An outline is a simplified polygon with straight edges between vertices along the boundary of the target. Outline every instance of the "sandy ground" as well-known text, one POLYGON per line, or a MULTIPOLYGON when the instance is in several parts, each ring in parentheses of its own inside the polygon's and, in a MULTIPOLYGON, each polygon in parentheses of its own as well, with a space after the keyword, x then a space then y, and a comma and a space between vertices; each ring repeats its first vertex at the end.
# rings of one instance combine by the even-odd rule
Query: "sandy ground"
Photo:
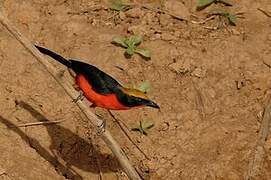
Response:
MULTIPOLYGON (((172 0, 164 3, 170 3, 180 14, 188 18, 188 22, 175 19, 167 15, 142 8, 134 8, 122 14, 109 10, 106 2, 97 0, 0 0, 1 9, 18 29, 33 42, 50 48, 70 58, 80 59, 97 66, 127 86, 133 82, 137 84, 145 80, 151 81, 151 89, 148 95, 161 106, 161 112, 148 108, 125 111, 114 111, 114 115, 122 120, 130 127, 142 120, 149 120, 155 122, 155 127, 149 131, 148 137, 141 135, 137 132, 128 131, 131 137, 150 159, 146 159, 127 138, 104 109, 94 110, 107 119, 108 127, 138 171, 147 179, 217 179, 236 180, 243 179, 248 169, 249 161, 253 155, 264 109, 271 91, 271 18, 256 8, 262 8, 271 14, 271 0, 233 0, 234 6, 229 9, 233 12, 244 12, 244 19, 237 19, 237 26, 228 26, 213 30, 205 27, 217 27, 219 23, 218 19, 209 21, 205 24, 192 24, 189 20, 203 20, 208 9, 199 12, 195 10, 196 1, 184 1, 184 6, 175 6, 176 1, 172 0), (151 50, 153 55, 151 60, 147 61, 137 55, 128 60, 123 56, 124 49, 111 44, 112 37, 118 35, 128 35, 134 33, 143 35, 145 40, 142 46, 151 50), (119 70, 115 66, 122 67, 124 71, 119 70)), ((28 180, 77 179, 112 179, 127 179, 110 151, 96 134, 91 125, 82 115, 63 90, 33 57, 1 26, 0 39, 0 179, 28 180), (16 128, 14 125, 28 122, 62 120, 67 120, 57 125, 16 128)), ((265 144, 264 164, 258 179, 271 179, 271 141, 269 137, 265 144)), ((65 75, 69 75, 64 67, 55 62, 51 61, 59 71, 65 70, 65 75)), ((152 8, 160 5, 158 1, 153 1, 152 8)), ((137 1, 141 3, 147 3, 151 1, 137 1)))

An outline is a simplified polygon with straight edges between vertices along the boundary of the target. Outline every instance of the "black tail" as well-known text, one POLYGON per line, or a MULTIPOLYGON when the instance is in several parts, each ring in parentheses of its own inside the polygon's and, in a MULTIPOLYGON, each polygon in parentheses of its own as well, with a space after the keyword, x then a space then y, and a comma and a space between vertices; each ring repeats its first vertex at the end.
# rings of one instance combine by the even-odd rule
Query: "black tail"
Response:
POLYGON ((62 64, 68 67, 69 68, 71 68, 71 62, 60 55, 48 49, 35 45, 36 48, 42 53, 49 56, 54 59, 61 63, 62 64))

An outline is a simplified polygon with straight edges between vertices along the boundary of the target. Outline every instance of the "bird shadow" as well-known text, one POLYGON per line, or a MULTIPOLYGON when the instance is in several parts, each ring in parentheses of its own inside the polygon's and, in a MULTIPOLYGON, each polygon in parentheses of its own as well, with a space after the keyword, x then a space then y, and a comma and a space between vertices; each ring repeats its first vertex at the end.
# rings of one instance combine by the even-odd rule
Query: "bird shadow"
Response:
MULTIPOLYGON (((36 139, 27 135, 24 131, 8 120, 0 116, 0 121, 4 124, 11 130, 19 135, 30 147, 35 149, 38 154, 52 165, 57 171, 61 175, 68 179, 83 180, 83 177, 76 171, 74 167, 76 167, 84 171, 98 174, 102 172, 104 173, 109 172, 114 172, 119 171, 120 167, 116 158, 109 154, 104 154, 100 152, 97 148, 91 141, 92 140, 87 141, 79 136, 68 129, 61 126, 57 124, 44 125, 46 128, 51 139, 51 143, 49 149, 42 146, 42 144, 36 139)), ((18 106, 26 110, 36 119, 41 122, 44 121, 50 121, 40 113, 27 103, 23 101, 19 101, 18 106)))

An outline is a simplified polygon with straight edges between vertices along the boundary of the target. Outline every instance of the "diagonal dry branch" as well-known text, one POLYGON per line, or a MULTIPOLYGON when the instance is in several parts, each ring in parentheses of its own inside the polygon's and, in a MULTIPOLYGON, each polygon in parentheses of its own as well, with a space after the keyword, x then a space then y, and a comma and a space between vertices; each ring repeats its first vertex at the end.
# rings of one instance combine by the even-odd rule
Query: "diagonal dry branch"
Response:
POLYGON ((264 114, 259 133, 257 143, 255 148, 253 157, 250 159, 247 172, 245 176, 245 180, 251 180, 257 178, 260 174, 263 166, 265 154, 265 151, 264 146, 268 136, 269 132, 270 125, 271 121, 271 100, 269 100, 268 104, 265 109, 264 114))
MULTIPOLYGON (((0 21, 3 26, 26 48, 37 60, 39 62, 40 62, 49 73, 59 84, 72 99, 75 99, 77 96, 77 91, 76 91, 71 87, 73 86, 67 82, 69 81, 64 80, 58 76, 58 74, 54 67, 49 63, 39 51, 35 48, 31 42, 27 39, 18 31, 16 27, 14 27, 4 15, 0 13, 0 21)), ((124 171, 125 171, 128 177, 133 180, 138 180, 142 179, 140 177, 131 164, 123 151, 118 144, 113 138, 108 130, 107 130, 101 134, 101 137, 106 144, 117 158, 124 171)), ((81 110, 84 115, 91 121, 95 128, 101 125, 103 121, 90 111, 90 110, 87 104, 82 101, 78 101, 76 104, 81 110)))
POLYGON ((261 8, 256 8, 268 17, 271 18, 271 13, 268 12, 261 8))

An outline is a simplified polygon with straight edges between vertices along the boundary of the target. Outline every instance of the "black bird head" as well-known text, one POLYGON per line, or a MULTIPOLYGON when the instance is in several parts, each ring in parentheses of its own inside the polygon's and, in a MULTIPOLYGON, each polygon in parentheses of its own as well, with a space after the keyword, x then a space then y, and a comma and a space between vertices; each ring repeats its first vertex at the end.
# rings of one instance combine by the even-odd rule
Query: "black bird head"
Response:
POLYGON ((130 108, 135 107, 148 106, 153 108, 160 109, 159 105, 154 102, 148 98, 146 94, 143 92, 139 90, 135 89, 120 87, 121 92, 122 92, 120 96, 119 95, 120 99, 119 99, 125 106, 132 107, 130 108))

